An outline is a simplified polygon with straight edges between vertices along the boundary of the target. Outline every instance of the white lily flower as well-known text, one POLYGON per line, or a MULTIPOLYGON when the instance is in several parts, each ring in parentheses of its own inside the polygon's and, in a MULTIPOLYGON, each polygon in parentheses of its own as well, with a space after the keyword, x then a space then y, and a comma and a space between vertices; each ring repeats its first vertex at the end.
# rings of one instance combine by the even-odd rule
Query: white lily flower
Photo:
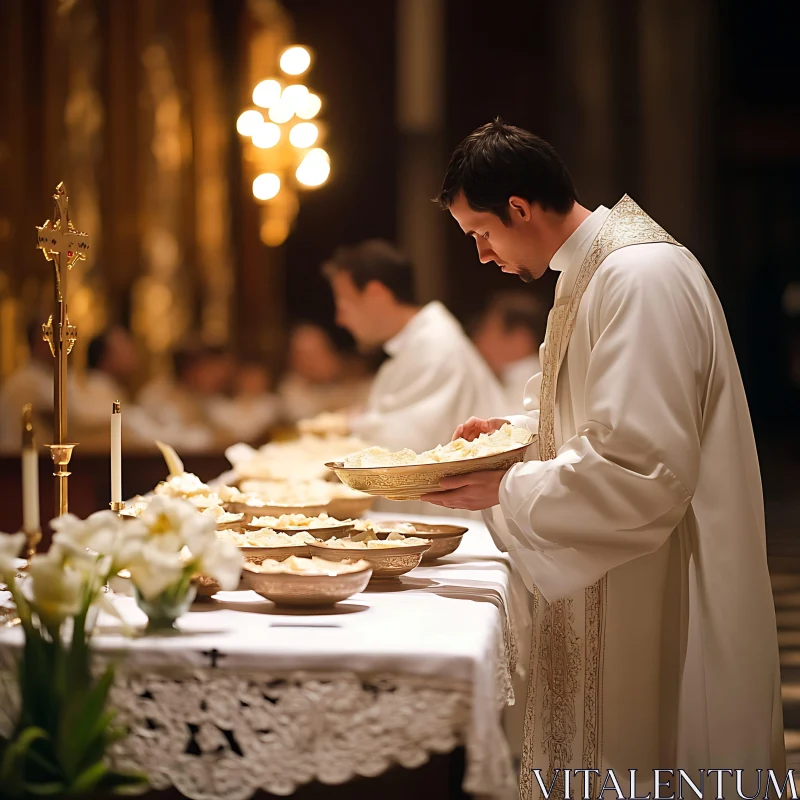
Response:
POLYGON ((204 549, 198 558, 197 563, 198 573, 204 575, 215 578, 224 592, 237 590, 239 584, 244 558, 239 548, 229 542, 217 540, 215 536, 210 546, 204 549))
POLYGON ((144 598, 151 599, 162 593, 167 588, 181 579, 184 569, 184 564, 180 551, 173 553, 165 553, 155 546, 148 542, 142 548, 138 556, 128 567, 132 582, 144 598))
POLYGON ((137 520, 145 528, 148 541, 163 552, 173 552, 179 550, 190 540, 206 531, 213 531, 215 527, 213 520, 202 517, 190 503, 180 499, 162 496, 156 496, 137 520))
POLYGON ((138 550, 138 542, 145 534, 134 526, 130 526, 130 530, 125 529, 127 524, 111 511, 100 511, 91 515, 85 520, 80 520, 71 513, 53 520, 52 525, 55 530, 54 541, 76 555, 85 550, 110 556, 117 570, 125 568, 126 562, 132 558, 138 550))
POLYGON ((24 533, 8 534, 0 532, 0 576, 4 581, 9 582, 13 577, 16 571, 15 562, 19 556, 25 544, 26 538, 24 533))
POLYGON ((49 627, 55 627, 61 624, 67 617, 75 615, 80 612, 85 594, 85 574, 65 562, 65 551, 55 546, 46 554, 38 554, 31 559, 28 570, 31 581, 31 604, 43 623, 49 627))

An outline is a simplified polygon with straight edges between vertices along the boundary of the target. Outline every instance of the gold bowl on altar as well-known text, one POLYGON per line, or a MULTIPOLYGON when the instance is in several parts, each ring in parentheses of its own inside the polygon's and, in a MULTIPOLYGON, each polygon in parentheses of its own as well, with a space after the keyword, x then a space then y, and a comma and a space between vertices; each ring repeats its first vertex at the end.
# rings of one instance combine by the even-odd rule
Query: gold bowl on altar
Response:
POLYGON ((335 547, 328 543, 319 541, 308 544, 308 548, 311 554, 325 559, 338 561, 355 558, 359 558, 369 562, 372 568, 372 579, 384 579, 398 577, 411 571, 419 565, 425 552, 430 548, 430 544, 418 545, 397 546, 385 549, 355 548, 343 548, 335 547))
POLYGON ((270 504, 266 503, 262 505, 252 505, 238 502, 224 503, 224 509, 232 513, 244 513, 247 521, 254 516, 270 516, 279 517, 286 514, 303 514, 309 517, 316 516, 327 511, 329 505, 321 503, 310 505, 303 505, 299 504, 289 505, 270 504))
POLYGON ((211 597, 221 591, 221 587, 215 578, 204 575, 199 575, 192 579, 192 584, 196 590, 196 597, 202 599, 211 597))
POLYGON ((523 459, 527 448, 535 441, 532 434, 526 443, 496 454, 443 462, 375 467, 345 467, 342 461, 327 462, 325 466, 332 470, 343 483, 359 491, 393 500, 418 500, 423 494, 441 491, 439 484, 442 478, 483 471, 506 470, 523 459))
POLYGON ((351 558, 333 563, 326 559, 329 564, 327 574, 305 574, 298 572, 290 572, 266 571, 267 565, 261 566, 246 564, 243 571, 242 587, 253 591, 280 606, 311 608, 329 606, 346 599, 364 590, 372 576, 373 571, 372 566, 366 561, 351 558), (339 573, 339 568, 345 565, 348 571, 339 573))
POLYGON ((468 531, 468 527, 448 524, 425 523, 406 520, 402 521, 380 521, 380 528, 375 532, 379 539, 385 539, 393 525, 401 523, 413 525, 419 535, 431 542, 430 548, 422 554, 422 562, 429 562, 451 554, 457 550, 465 533, 468 531))
POLYGON ((331 516, 340 519, 357 518, 371 509, 375 502, 374 495, 361 492, 362 496, 342 497, 334 497, 328 504, 325 510, 331 516))
POLYGON ((292 556, 301 557, 310 555, 308 545, 288 545, 284 546, 240 546, 239 549, 245 559, 245 564, 259 565, 267 559, 271 559, 277 561, 282 561, 292 556))

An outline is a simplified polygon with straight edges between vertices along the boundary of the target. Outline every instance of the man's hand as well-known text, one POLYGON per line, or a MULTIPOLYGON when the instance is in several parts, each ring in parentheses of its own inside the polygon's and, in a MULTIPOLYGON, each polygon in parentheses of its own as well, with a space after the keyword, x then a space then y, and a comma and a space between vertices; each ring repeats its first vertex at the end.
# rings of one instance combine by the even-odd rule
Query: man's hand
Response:
POLYGON ((471 473, 465 475, 445 477, 441 479, 440 486, 444 491, 430 493, 422 495, 421 499, 433 504, 450 508, 472 510, 481 510, 489 508, 499 503, 499 488, 506 471, 497 470, 471 473))
POLYGON ((504 424, 508 424, 509 420, 501 418, 495 418, 483 419, 476 417, 472 417, 464 423, 458 426, 453 435, 452 440, 463 438, 470 442, 483 433, 488 434, 500 429, 504 424))

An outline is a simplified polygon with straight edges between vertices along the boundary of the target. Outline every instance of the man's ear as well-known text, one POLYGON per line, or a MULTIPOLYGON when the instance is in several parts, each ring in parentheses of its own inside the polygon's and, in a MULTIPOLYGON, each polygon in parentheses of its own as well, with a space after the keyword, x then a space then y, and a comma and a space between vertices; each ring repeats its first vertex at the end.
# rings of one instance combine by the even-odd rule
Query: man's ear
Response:
POLYGON ((526 222, 531 219, 532 211, 532 205, 526 200, 518 196, 511 196, 508 201, 509 213, 512 218, 517 218, 526 222))
POLYGON ((382 283, 378 280, 373 279, 368 282, 363 289, 362 294, 364 297, 375 301, 379 300, 384 301, 388 298, 392 298, 393 296, 392 292, 382 283))

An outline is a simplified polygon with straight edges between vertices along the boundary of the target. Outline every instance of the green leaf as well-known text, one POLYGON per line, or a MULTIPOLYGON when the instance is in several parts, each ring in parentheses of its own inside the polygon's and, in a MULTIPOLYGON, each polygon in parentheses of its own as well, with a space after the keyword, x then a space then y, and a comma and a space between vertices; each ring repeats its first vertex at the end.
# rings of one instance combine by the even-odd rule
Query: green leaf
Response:
POLYGON ((104 710, 114 675, 113 667, 108 667, 101 677, 86 694, 81 693, 74 696, 65 710, 60 723, 57 750, 61 764, 69 779, 73 779, 78 773, 91 765, 84 762, 86 754, 96 739, 101 736, 113 717, 113 712, 110 716, 104 710))
POLYGON ((148 777, 140 773, 130 773, 108 772, 97 785, 96 789, 115 792, 118 789, 129 790, 123 793, 129 794, 134 793, 130 790, 135 790, 142 791, 148 788, 150 784, 148 777))
POLYGON ((40 728, 32 726, 21 731, 15 738, 10 741, 4 751, 2 762, 0 766, 0 779, 3 783, 13 780, 14 771, 17 763, 23 763, 27 753, 34 742, 47 739, 47 732, 40 728))
POLYGON ((108 768, 101 760, 86 769, 72 782, 70 788, 74 794, 80 794, 87 793, 96 788, 103 777, 108 772, 108 768))
POLYGON ((69 788, 62 782, 52 782, 48 783, 24 783, 24 790, 26 795, 47 796, 64 796, 69 788))

